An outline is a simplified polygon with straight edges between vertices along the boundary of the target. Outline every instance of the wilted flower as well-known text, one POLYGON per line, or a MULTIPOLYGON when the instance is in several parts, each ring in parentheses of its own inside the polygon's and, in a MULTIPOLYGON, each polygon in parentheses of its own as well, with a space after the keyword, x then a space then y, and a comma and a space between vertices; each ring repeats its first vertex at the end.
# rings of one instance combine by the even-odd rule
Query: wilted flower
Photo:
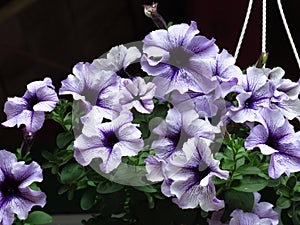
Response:
POLYGON ((176 197, 172 200, 181 208, 194 208, 199 205, 204 211, 218 210, 224 207, 224 201, 220 200, 216 198, 215 187, 212 181, 212 177, 216 176, 222 179, 227 179, 229 175, 229 171, 224 171, 219 168, 219 164, 220 162, 214 159, 210 149, 206 141, 201 138, 192 138, 185 143, 181 152, 176 152, 171 158, 165 168, 165 180, 171 181, 167 184, 165 184, 165 189, 161 189, 163 193, 168 196, 170 195, 176 197))
POLYGON ((53 110, 58 102, 58 98, 51 80, 50 78, 46 78, 42 81, 34 81, 27 85, 27 90, 23 96, 24 97, 18 97, 8 98, 7 102, 5 103, 4 110, 7 116, 7 121, 1 124, 4 126, 9 127, 24 125, 27 133, 34 133, 39 130, 42 126, 44 122, 45 118, 45 112, 49 112, 53 110))
POLYGON ((177 90, 182 94, 189 90, 207 93, 216 87, 217 83, 212 81, 212 72, 210 66, 210 60, 215 59, 219 48, 214 44, 215 40, 214 39, 210 40, 202 36, 194 36, 199 33, 199 31, 195 22, 193 20, 190 26, 186 24, 173 25, 166 30, 157 30, 152 32, 143 39, 144 44, 143 48, 144 54, 141 59, 142 69, 150 75, 157 76, 152 80, 157 86, 157 96, 162 97, 173 90, 177 90))
POLYGON ((260 149, 263 154, 267 155, 271 155, 271 158, 268 172, 270 177, 275 179, 279 177, 284 173, 288 175, 292 172, 296 172, 300 171, 300 132, 295 133, 293 126, 289 122, 288 120, 284 118, 280 111, 276 111, 268 109, 262 109, 261 114, 263 119, 263 123, 252 128, 249 135, 245 141, 245 149, 252 149, 256 147, 260 149))
POLYGON ((156 87, 154 83, 150 82, 146 84, 143 78, 139 77, 131 79, 127 79, 123 81, 123 85, 118 98, 123 110, 130 110, 131 108, 135 108, 138 112, 142 113, 149 114, 153 111, 154 106, 153 99, 156 87))
POLYGON ((34 182, 39 182, 43 181, 42 170, 36 162, 32 162, 28 165, 25 165, 24 162, 17 162, 17 159, 15 155, 5 150, 1 150, 0 153, 0 213, 0 225, 9 225, 13 224, 14 218, 15 213, 19 219, 26 219, 30 210, 34 206, 39 206, 43 207, 46 202, 46 196, 43 192, 39 191, 32 190, 29 186, 34 182))
POLYGON ((144 144, 141 138, 141 132, 137 129, 136 125, 132 124, 133 117, 130 112, 124 112, 120 114, 120 116, 110 122, 102 123, 99 113, 94 113, 90 112, 89 115, 93 118, 86 117, 81 135, 74 141, 75 158, 77 162, 84 166, 88 165, 94 158, 98 159, 99 157, 102 161, 99 166, 101 171, 105 173, 108 173, 117 168, 121 161, 121 156, 132 156, 137 154, 142 149, 144 144))
POLYGON ((113 47, 109 52, 108 51, 107 58, 99 58, 94 60, 92 64, 95 66, 96 70, 101 71, 106 71, 114 74, 119 76, 123 78, 127 78, 131 75, 126 72, 126 68, 133 63, 142 56, 139 50, 135 47, 131 47, 127 48, 123 45, 113 47))

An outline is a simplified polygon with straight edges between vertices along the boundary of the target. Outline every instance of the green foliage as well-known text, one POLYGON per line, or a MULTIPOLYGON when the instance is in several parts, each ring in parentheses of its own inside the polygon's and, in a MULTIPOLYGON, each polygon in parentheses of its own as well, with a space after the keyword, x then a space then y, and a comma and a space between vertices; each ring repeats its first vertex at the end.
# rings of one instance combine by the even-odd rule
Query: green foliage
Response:
POLYGON ((41 211, 34 211, 30 213, 25 221, 25 224, 39 225, 40 224, 48 224, 52 222, 52 217, 46 213, 41 211))

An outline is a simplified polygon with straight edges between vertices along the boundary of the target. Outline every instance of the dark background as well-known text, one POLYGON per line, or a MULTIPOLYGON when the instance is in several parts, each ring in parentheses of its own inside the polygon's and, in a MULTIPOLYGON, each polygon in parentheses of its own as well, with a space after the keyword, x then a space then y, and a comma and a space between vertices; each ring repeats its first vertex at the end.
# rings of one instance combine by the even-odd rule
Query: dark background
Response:
MULTIPOLYGON (((26 89, 27 84, 35 80, 40 80, 47 76, 52 78, 57 90, 60 86, 60 81, 66 78, 76 63, 80 61, 88 62, 109 51, 111 47, 125 43, 142 40, 148 33, 156 28, 150 19, 144 16, 142 5, 151 1, 131 0, 20 0, 9 1, 0 0, 0 118, 2 123, 6 118, 2 109, 7 97, 22 96, 26 89)), ((159 12, 166 20, 176 23, 188 23, 192 20, 197 21, 201 34, 210 38, 214 37, 220 49, 226 48, 230 53, 234 54, 248 5, 248 0, 189 0, 185 1, 175 0, 159 1, 159 12)), ((267 66, 271 68, 279 65, 285 69, 287 77, 295 81, 299 79, 299 69, 286 35, 275 0, 268 0, 267 23, 267 50, 270 54, 267 66)), ((255 63, 261 51, 261 0, 255 0, 246 34, 237 63, 243 69, 255 63)), ((295 0, 283 1, 283 5, 286 15, 296 46, 300 50, 300 28, 299 1, 295 0)), ((20 131, 14 128, 7 129, 0 127, 0 149, 13 150, 20 146, 22 135, 20 131)), ((55 136, 51 134, 59 131, 59 127, 53 124, 46 123, 43 129, 38 133, 35 148, 50 148, 55 141, 55 136)), ((68 211, 68 207, 63 204, 58 204, 53 211, 68 211)), ((52 200, 53 206, 56 200, 52 200)))

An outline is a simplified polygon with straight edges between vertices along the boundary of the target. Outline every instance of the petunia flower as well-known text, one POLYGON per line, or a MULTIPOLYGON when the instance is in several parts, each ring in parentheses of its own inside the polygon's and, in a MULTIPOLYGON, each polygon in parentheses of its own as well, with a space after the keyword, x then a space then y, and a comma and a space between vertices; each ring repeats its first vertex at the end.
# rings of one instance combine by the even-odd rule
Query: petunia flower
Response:
POLYGON ((156 96, 163 98, 167 94, 173 90, 177 90, 182 94, 189 90, 207 93, 215 88, 217 82, 212 79, 212 72, 210 66, 210 60, 214 60, 218 52, 218 48, 215 44, 215 39, 210 40, 203 36, 194 36, 200 32, 197 28, 196 22, 192 21, 190 25, 186 24, 181 24, 170 26, 168 30, 162 29, 154 31, 149 34, 144 38, 143 54, 141 61, 142 69, 150 75, 155 76, 153 82, 158 86, 156 96))
POLYGON ((260 149, 263 154, 267 155, 271 155, 270 163, 268 171, 270 177, 275 179, 279 177, 284 173, 288 175, 292 172, 296 172, 300 171, 300 132, 295 133, 293 126, 289 122, 278 110, 263 109, 261 112, 262 117, 265 121, 261 124, 256 126, 251 129, 250 134, 245 141, 245 148, 250 150, 256 147, 260 149))
POLYGON ((298 97, 300 93, 300 87, 299 83, 295 82, 290 81, 292 80, 287 79, 283 79, 284 74, 284 70, 279 67, 270 70, 268 75, 269 81, 273 83, 276 89, 275 90, 274 95, 271 99, 271 106, 273 109, 277 109, 281 111, 284 115, 284 116, 290 120, 294 119, 296 117, 300 116, 300 101, 298 97))
POLYGON ((247 121, 252 122, 261 121, 260 110, 263 108, 270 108, 271 106, 270 101, 274 94, 275 87, 271 82, 267 82, 267 77, 265 73, 265 69, 261 69, 253 67, 247 68, 247 73, 238 84, 244 89, 237 96, 236 98, 238 102, 238 106, 234 106, 230 107, 230 119, 237 123, 243 123, 247 121))
POLYGON ((181 151, 183 144, 191 138, 196 137, 201 137, 211 141, 214 139, 217 129, 211 125, 208 120, 199 119, 198 115, 195 110, 191 110, 184 112, 180 112, 176 107, 170 109, 165 120, 160 123, 157 127, 153 129, 153 133, 158 135, 158 139, 153 141, 151 146, 155 151, 158 156, 164 159, 168 158, 176 151, 181 151))
POLYGON ((140 77, 136 77, 138 78, 131 79, 127 79, 123 81, 123 85, 118 98, 123 110, 130 110, 131 108, 135 108, 138 112, 142 113, 149 114, 153 111, 154 106, 153 99, 156 87, 155 83, 149 82, 146 84, 144 80, 140 77))
POLYGON ((104 90, 113 85, 117 84, 120 78, 116 76, 113 73, 98 69, 94 64, 80 62, 75 65, 73 69, 73 74, 68 75, 67 79, 62 81, 62 86, 59 91, 59 95, 64 95, 71 94, 75 100, 77 100, 83 103, 83 109, 86 113, 90 111, 93 105, 96 105, 99 94, 101 91, 105 92, 104 90))
POLYGON ((206 141, 201 138, 192 138, 185 143, 181 152, 177 152, 173 155, 165 169, 165 179, 170 181, 162 191, 165 195, 169 195, 174 196, 173 200, 179 207, 184 209, 197 207, 199 205, 205 211, 213 211, 218 210, 224 207, 224 201, 216 198, 215 187, 212 181, 212 177, 216 176, 222 179, 227 179, 229 175, 228 171, 221 170, 219 167, 220 162, 214 159, 210 149, 206 141))
POLYGON ((50 78, 46 78, 42 81, 34 81, 27 85, 27 90, 23 96, 24 97, 18 97, 8 98, 8 99, 4 106, 4 111, 7 116, 7 121, 1 124, 7 127, 11 127, 25 125, 26 133, 34 133, 38 131, 42 126, 44 122, 45 118, 45 112, 49 112, 53 110, 58 102, 59 101, 53 85, 52 86, 52 81, 50 78))
POLYGON ((94 159, 103 159, 99 166, 100 170, 105 173, 108 173, 117 168, 121 161, 121 156, 134 156, 143 148, 144 144, 143 140, 141 138, 141 132, 137 129, 136 125, 132 124, 133 117, 130 112, 122 112, 118 117, 110 122, 104 122, 103 124, 101 119, 99 120, 100 115, 96 113, 90 113, 89 116, 95 116, 95 118, 86 118, 81 135, 74 141, 74 156, 78 163, 84 166, 88 165, 94 159))
POLYGON ((218 211, 213 213, 211 219, 207 220, 209 225, 241 225, 239 224, 246 225, 251 225, 255 224, 264 225, 278 225, 279 219, 278 213, 277 212, 273 210, 273 205, 267 202, 259 202, 261 196, 258 192, 254 192, 254 204, 253 208, 251 212, 245 212, 239 209, 234 210, 230 215, 232 217, 230 221, 228 222, 223 223, 222 224, 221 219, 223 212, 223 210, 218 211))
POLYGON ((18 217, 18 218, 23 220, 27 218, 29 212, 33 206, 37 206, 44 207, 46 200, 46 196, 43 192, 39 191, 32 190, 29 186, 34 182, 40 182, 43 180, 42 171, 41 167, 35 162, 31 162, 29 165, 25 165, 24 162, 17 162, 17 159, 15 155, 5 150, 1 150, 0 153, 0 213, 0 225, 9 225, 13 224, 14 218, 15 213, 18 217))
POLYGON ((226 51, 228 50, 224 50, 219 54, 218 54, 215 61, 211 61, 211 68, 213 72, 213 75, 216 77, 220 84, 220 86, 216 86, 221 89, 217 91, 214 92, 219 92, 220 96, 224 98, 228 93, 233 92, 240 92, 241 88, 238 84, 244 77, 244 76, 240 68, 235 65, 235 60, 233 56, 226 51))
POLYGON ((107 54, 107 58, 99 58, 94 60, 92 64, 95 66, 98 71, 103 71, 103 70, 114 74, 120 76, 118 77, 127 78, 131 76, 126 72, 126 68, 130 65, 137 61, 141 56, 141 54, 137 47, 130 47, 128 48, 123 45, 113 47, 107 54))

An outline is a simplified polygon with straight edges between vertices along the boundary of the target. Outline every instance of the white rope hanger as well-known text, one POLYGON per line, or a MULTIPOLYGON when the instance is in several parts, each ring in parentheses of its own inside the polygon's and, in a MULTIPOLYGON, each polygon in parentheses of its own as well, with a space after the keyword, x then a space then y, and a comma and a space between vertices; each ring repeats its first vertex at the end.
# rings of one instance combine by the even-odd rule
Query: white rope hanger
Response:
POLYGON ((289 41, 293 50, 293 52, 295 56, 299 69, 300 69, 300 61, 298 53, 295 45, 290 31, 286 20, 285 15, 283 10, 282 5, 280 0, 277 0, 277 2, 279 9, 282 20, 287 34, 289 39, 289 41))
MULTIPOLYGON (((299 68, 300 70, 300 59, 294 42, 290 31, 288 26, 282 6, 281 1, 277 0, 277 2, 280 14, 287 34, 294 54, 299 68)), ((266 26, 267 4, 267 0, 262 0, 262 27, 261 52, 263 53, 267 53, 266 50, 266 26)), ((236 49, 234 56, 235 60, 237 59, 245 33, 249 19, 253 3, 253 0, 249 0, 248 8, 247 11, 242 29, 236 49)))
POLYGON ((237 59, 241 46, 245 33, 249 19, 253 3, 253 0, 250 0, 248 6, 247 12, 246 15, 242 29, 239 39, 236 49, 234 56, 235 60, 237 59))

